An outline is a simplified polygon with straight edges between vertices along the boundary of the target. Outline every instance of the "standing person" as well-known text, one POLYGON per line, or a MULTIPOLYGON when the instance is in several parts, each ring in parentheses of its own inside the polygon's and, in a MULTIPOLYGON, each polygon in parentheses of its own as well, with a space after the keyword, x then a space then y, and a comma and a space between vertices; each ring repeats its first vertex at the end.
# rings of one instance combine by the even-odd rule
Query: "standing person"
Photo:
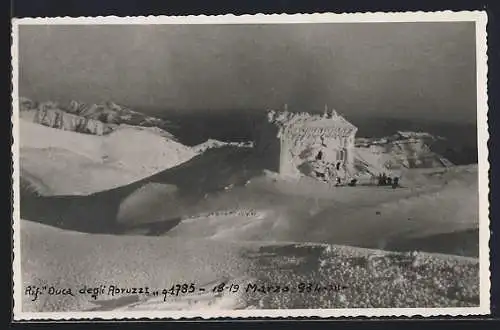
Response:
POLYGON ((387 174, 386 176, 385 171, 382 176, 382 185, 386 185, 387 183, 387 174))
POLYGON ((399 179, 398 177, 394 177, 393 183, 392 184, 392 188, 395 189, 398 187, 399 187, 399 179))

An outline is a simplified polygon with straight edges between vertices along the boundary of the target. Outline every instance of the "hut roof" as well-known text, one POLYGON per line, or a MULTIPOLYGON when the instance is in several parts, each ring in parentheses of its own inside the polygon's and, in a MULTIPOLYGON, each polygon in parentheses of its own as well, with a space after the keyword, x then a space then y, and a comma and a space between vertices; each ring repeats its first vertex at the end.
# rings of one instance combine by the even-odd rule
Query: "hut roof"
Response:
POLYGON ((309 114, 304 112, 298 113, 293 113, 285 111, 281 112, 269 111, 268 116, 269 122, 275 124, 282 130, 287 130, 301 127, 308 128, 317 128, 341 131, 345 134, 350 134, 358 129, 357 128, 343 117, 334 112, 330 115, 326 116, 309 114))

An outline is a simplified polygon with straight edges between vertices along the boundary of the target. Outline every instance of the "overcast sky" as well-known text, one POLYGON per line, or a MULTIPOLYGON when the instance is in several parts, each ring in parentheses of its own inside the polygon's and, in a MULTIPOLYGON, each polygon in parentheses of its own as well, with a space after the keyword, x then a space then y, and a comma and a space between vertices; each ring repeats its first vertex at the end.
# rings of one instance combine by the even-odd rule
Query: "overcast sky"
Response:
POLYGON ((475 121, 476 115, 475 23, 447 23, 356 23, 273 25, 195 25, 61 26, 21 26, 19 39, 20 71, 20 95, 39 100, 60 100, 75 99, 88 102, 110 100, 142 110, 152 108, 168 110, 199 111, 281 108, 286 102, 291 110, 323 110, 325 103, 347 115, 376 114, 410 118, 414 117, 460 121, 475 121))

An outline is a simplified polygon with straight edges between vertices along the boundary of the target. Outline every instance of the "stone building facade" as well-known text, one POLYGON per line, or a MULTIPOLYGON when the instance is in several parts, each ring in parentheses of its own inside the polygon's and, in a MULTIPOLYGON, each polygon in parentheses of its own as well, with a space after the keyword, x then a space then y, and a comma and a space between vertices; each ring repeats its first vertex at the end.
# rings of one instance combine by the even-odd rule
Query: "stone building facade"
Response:
POLYGON ((338 183, 344 182, 352 176, 354 170, 353 163, 353 151, 357 128, 334 111, 329 112, 325 111, 325 115, 312 115, 308 113, 298 113, 270 111, 264 124, 260 128, 256 144, 258 149, 268 161, 268 167, 284 176, 299 177, 303 175, 312 176, 324 181, 334 181, 338 183))

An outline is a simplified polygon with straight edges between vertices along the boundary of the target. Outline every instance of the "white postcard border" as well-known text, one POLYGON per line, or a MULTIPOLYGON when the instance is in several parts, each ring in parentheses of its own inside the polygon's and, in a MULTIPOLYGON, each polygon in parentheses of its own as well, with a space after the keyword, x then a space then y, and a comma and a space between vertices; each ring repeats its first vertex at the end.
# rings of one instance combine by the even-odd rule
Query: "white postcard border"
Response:
POLYGON ((16 18, 12 19, 12 44, 11 49, 12 61, 12 127, 13 143, 12 147, 13 163, 13 241, 14 245, 13 276, 14 320, 83 320, 88 319, 99 320, 138 319, 245 318, 321 317, 321 318, 362 316, 366 317, 403 316, 452 316, 485 315, 490 313, 489 206, 489 168, 487 143, 489 138, 487 118, 488 114, 487 93, 487 36, 486 32, 487 18, 486 11, 441 11, 439 12, 399 12, 384 13, 380 12, 335 14, 331 13, 317 14, 276 14, 201 16, 158 16, 124 17, 109 16, 103 17, 86 17, 16 18), (293 24, 343 23, 408 22, 452 22, 454 21, 470 21, 476 23, 477 102, 479 218, 480 251, 479 255, 480 269, 480 306, 469 308, 403 308, 309 309, 255 310, 243 310, 215 311, 211 310, 189 311, 134 312, 130 311, 33 313, 23 312, 21 304, 22 297, 19 196, 19 170, 18 75, 18 30, 20 25, 73 25, 98 24, 102 25, 139 24, 293 24))

